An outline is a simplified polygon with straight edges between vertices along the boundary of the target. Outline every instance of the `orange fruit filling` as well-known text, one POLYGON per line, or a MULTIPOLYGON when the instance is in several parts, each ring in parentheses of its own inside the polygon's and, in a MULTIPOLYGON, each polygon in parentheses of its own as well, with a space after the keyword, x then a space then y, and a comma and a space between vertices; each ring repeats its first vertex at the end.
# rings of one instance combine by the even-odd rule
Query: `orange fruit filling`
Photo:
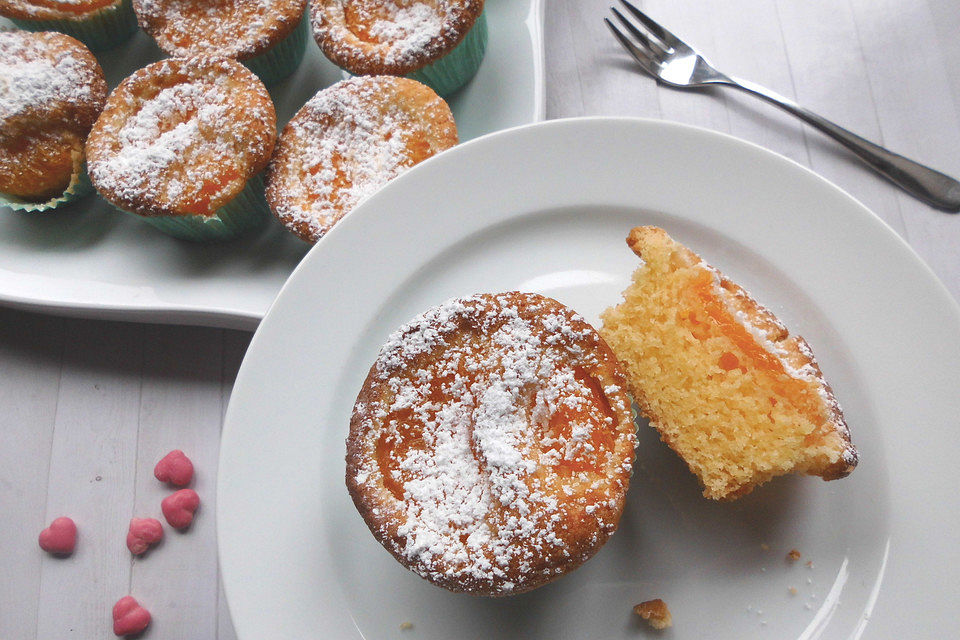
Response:
POLYGON ((191 198, 185 201, 182 208, 185 213, 202 216, 211 216, 223 203, 217 202, 222 199, 224 188, 240 178, 239 170, 230 168, 213 178, 205 178, 198 192, 191 198))
POLYGON ((549 418, 545 438, 556 441, 545 449, 561 452, 560 462, 555 466, 559 474, 567 476, 586 471, 594 473, 600 473, 609 452, 613 451, 615 444, 614 432, 603 422, 605 417, 616 418, 609 401, 596 378, 579 367, 574 370, 574 376, 589 391, 589 397, 585 399, 592 407, 574 408, 564 404, 549 418), (563 455, 564 444, 570 441, 574 425, 587 426, 590 430, 589 442, 593 451, 582 451, 570 460, 563 455))
POLYGON ((820 413, 817 403, 811 392, 811 386, 809 382, 794 377, 787 372, 782 361, 762 347, 744 325, 738 322, 714 291, 714 283, 712 275, 706 272, 700 272, 697 276, 692 285, 697 301, 703 310, 713 322, 713 327, 708 329, 708 333, 713 329, 731 341, 744 357, 745 362, 731 352, 726 352, 720 356, 719 368, 729 371, 747 366, 758 372, 766 374, 770 379, 770 386, 777 395, 789 399, 805 412, 815 422, 819 421, 820 413))

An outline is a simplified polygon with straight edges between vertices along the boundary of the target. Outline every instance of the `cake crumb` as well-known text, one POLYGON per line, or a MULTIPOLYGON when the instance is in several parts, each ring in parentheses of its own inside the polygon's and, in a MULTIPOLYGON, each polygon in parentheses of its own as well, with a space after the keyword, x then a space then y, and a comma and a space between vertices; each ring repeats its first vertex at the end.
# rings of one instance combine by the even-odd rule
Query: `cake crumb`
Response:
POLYGON ((661 630, 672 626, 672 616, 665 602, 661 598, 642 602, 634 607, 634 612, 647 622, 654 629, 661 630))
POLYGON ((406 621, 401 623, 400 622, 399 628, 403 631, 412 630, 414 626, 412 622, 406 621))
POLYGON ((791 596, 795 596, 799 593, 796 587, 792 586, 788 588, 788 591, 791 596))
POLYGON ((760 546, 760 548, 764 551, 768 551, 770 548, 769 544, 765 543, 761 543, 760 546))
MULTIPOLYGON (((801 554, 798 550, 794 548, 789 551, 787 555, 787 560, 791 562, 796 562, 801 558, 801 554)), ((809 562, 808 565, 809 567, 809 562)))
POLYGON ((812 569, 814 568, 814 564, 812 560, 808 561, 807 560, 806 566, 808 569, 812 569))

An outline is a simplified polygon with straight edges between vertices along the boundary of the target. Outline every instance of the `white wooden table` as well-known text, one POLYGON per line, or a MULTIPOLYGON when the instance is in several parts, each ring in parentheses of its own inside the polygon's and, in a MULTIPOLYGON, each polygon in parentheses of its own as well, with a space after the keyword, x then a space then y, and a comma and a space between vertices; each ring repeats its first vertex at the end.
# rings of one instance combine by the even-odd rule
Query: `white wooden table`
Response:
MULTIPOLYGON (((222 416, 250 335, 232 331, 74 320, 0 309, 0 639, 112 638, 110 608, 118 598, 131 592, 153 611, 150 639, 233 639, 235 635, 219 585, 215 535, 215 478, 222 416), (186 534, 169 533, 162 546, 143 559, 132 560, 123 542, 130 516, 159 516, 159 502, 168 491, 151 477, 154 461, 173 447, 185 450, 195 462, 202 506, 192 529, 186 534), (59 515, 73 516, 81 530, 78 551, 68 559, 51 558, 37 549, 38 532, 59 515)), ((704 51, 723 70, 764 84, 872 139, 957 177, 960 171, 960 5, 954 0, 648 0, 638 4, 704 51)), ((960 217, 936 212, 875 177, 833 143, 770 107, 740 94, 681 92, 662 88, 637 72, 602 24, 608 0, 547 0, 546 40, 548 117, 617 115, 672 119, 730 133, 781 153, 827 177, 869 206, 919 253, 956 298, 960 300, 960 217)))

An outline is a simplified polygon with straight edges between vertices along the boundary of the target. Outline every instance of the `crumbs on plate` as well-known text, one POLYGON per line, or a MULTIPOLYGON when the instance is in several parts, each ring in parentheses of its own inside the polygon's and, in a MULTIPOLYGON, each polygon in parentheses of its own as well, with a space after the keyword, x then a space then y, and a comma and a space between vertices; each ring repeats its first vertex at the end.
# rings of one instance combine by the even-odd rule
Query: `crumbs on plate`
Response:
POLYGON ((634 607, 633 611, 649 624, 654 629, 661 630, 672 626, 672 616, 665 602, 661 599, 655 599, 642 602, 634 607))

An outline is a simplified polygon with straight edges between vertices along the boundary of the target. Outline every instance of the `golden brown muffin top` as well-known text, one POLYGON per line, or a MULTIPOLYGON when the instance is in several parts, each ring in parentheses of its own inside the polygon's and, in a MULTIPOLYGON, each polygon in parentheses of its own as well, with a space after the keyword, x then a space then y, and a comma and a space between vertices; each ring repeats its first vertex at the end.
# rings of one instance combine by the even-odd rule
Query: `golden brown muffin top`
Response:
POLYGON ((84 142, 106 99, 107 87, 103 73, 93 54, 81 43, 73 38, 59 33, 11 31, 0 33, 0 192, 29 200, 44 201, 62 193, 79 172, 82 165, 84 142))
POLYGON ((119 5, 122 0, 0 0, 0 16, 17 19, 31 20, 84 19, 89 14, 104 8, 119 5))
POLYGON ((100 113, 107 95, 107 87, 102 70, 95 57, 82 43, 67 35, 52 32, 0 31, 0 135, 13 137, 20 128, 55 126, 68 128, 85 137, 100 113))
POLYGON ((312 27, 315 39, 327 57, 340 67, 359 75, 383 74, 392 75, 406 75, 427 65, 450 52, 461 42, 483 10, 485 0, 311 0, 312 27))
POLYGON ((536 588, 580 565, 597 551, 618 526, 637 445, 625 383, 614 355, 586 320, 557 301, 537 294, 509 292, 454 299, 425 312, 393 333, 382 348, 356 401, 347 442, 347 485, 357 507, 374 535, 399 561, 440 587, 482 595, 508 595, 536 588))
POLYGON ((87 143, 88 169, 94 186, 112 205, 146 216, 210 215, 242 191, 247 181, 267 165, 276 139, 276 117, 273 104, 262 82, 242 64, 222 57, 171 58, 148 65, 129 76, 110 95, 103 113, 94 126, 87 143))
POLYGON ((267 175, 267 198, 273 211, 289 229, 308 242, 315 242, 363 198, 377 190, 391 179, 419 162, 456 144, 458 139, 453 117, 445 101, 428 87, 414 80, 385 76, 364 76, 342 81, 317 93, 294 117, 283 130, 267 175))
POLYGON ((167 54, 180 57, 197 55, 220 56, 241 60, 245 60, 260 54, 289 35, 299 22, 306 8, 306 0, 133 0, 133 6, 141 26, 167 54))

